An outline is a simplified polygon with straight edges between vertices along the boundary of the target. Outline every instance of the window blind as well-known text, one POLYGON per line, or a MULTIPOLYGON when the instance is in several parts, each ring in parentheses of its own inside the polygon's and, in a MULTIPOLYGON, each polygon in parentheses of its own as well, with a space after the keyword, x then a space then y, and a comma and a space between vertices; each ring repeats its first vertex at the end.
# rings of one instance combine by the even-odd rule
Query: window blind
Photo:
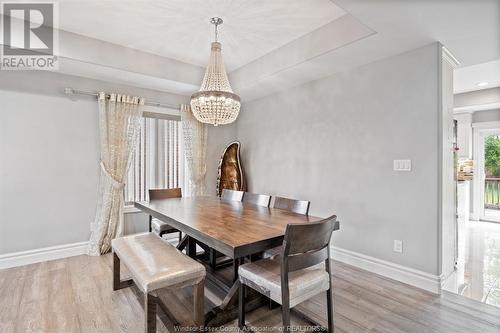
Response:
POLYGON ((180 121, 175 120, 148 118, 143 118, 141 126, 140 137, 132 158, 128 173, 126 184, 124 189, 125 205, 132 205, 134 201, 144 201, 149 200, 148 193, 148 189, 165 188, 172 188, 181 187, 180 183, 182 175, 181 170, 183 166, 180 149, 181 128, 180 121))

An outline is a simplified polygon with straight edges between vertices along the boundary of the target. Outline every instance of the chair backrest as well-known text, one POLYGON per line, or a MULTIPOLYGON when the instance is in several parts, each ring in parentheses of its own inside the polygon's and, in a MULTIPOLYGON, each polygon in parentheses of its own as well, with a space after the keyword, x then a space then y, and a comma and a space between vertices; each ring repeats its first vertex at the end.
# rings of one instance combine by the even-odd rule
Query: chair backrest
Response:
POLYGON ((227 189, 223 189, 222 193, 221 198, 226 200, 241 201, 242 201, 244 192, 242 191, 231 190, 227 189))
POLYGON ((151 200, 155 200, 173 198, 177 198, 182 197, 182 192, 181 188, 174 188, 170 189, 149 189, 149 199, 151 200))
POLYGON ((277 196, 274 197, 274 202, 273 207, 276 208, 290 211, 296 213, 306 215, 308 215, 308 213, 310 205, 310 201, 285 198, 277 196))
POLYGON ((270 206, 271 196, 267 195, 244 192, 243 198, 243 202, 246 203, 257 205, 261 206, 268 207, 270 206))
POLYGON ((288 271, 294 271, 316 265, 329 259, 329 245, 332 232, 338 228, 338 223, 336 214, 320 221, 300 224, 288 224, 286 230, 282 250, 282 259, 288 271))

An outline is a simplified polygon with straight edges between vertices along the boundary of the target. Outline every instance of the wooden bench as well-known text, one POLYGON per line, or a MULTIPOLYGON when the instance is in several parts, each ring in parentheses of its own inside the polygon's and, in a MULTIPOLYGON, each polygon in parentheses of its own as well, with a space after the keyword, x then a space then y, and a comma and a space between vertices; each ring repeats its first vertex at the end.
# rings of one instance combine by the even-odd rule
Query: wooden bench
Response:
POLYGON ((203 325, 204 315, 204 281, 206 272, 204 266, 181 252, 164 240, 151 233, 116 238, 112 241, 113 255, 113 290, 118 290, 130 286, 133 281, 144 294, 145 320, 145 333, 156 332, 156 316, 159 299, 156 291, 163 289, 178 289, 193 285, 194 325, 199 327, 203 325), (131 274, 132 279, 124 281, 120 280, 120 260, 127 267, 131 274))

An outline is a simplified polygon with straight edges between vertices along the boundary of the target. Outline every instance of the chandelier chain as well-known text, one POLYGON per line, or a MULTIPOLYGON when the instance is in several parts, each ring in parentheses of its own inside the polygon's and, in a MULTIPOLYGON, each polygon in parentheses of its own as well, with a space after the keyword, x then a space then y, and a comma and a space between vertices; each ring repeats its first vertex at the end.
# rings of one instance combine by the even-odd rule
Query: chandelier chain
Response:
POLYGON ((216 23, 214 24, 215 28, 214 26, 215 32, 215 42, 218 42, 218 23, 216 23))

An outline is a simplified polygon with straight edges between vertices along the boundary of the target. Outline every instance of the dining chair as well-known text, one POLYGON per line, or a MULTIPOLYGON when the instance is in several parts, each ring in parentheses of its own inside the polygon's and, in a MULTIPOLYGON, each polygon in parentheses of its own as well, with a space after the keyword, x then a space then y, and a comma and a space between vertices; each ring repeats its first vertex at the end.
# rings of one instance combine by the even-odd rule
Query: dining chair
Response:
POLYGON ((276 196, 275 195, 274 200, 273 208, 276 208, 293 212, 299 214, 308 215, 310 205, 310 201, 292 199, 276 196))
POLYGON ((241 330, 245 327, 245 300, 246 288, 249 287, 263 294, 282 306, 282 320, 283 330, 290 332, 290 309, 296 305, 318 294, 326 291, 327 301, 328 332, 332 333, 334 329, 334 314, 332 284, 330 261, 330 240, 333 231, 339 229, 339 223, 335 214, 321 221, 299 224, 287 224, 281 253, 278 257, 264 259, 254 262, 241 265, 238 270, 240 283, 239 296, 239 307, 238 324, 241 330))
POLYGON ((221 198, 225 200, 242 201, 244 193, 243 191, 231 190, 227 189, 223 189, 221 196, 221 198))
MULTIPOLYGON (((209 251, 209 258, 210 266, 214 269, 225 267, 229 264, 233 263, 233 260, 227 259, 227 258, 223 260, 218 262, 218 258, 224 257, 223 254, 218 252, 214 249, 210 248, 209 251)), ((225 200, 238 201, 243 201, 244 192, 242 191, 233 190, 227 189, 223 189, 221 196, 221 199, 225 200)))
POLYGON ((265 207, 269 207, 270 206, 271 196, 267 195, 244 192, 242 201, 245 203, 252 204, 265 207))
MULTIPOLYGON (((273 208, 275 208, 290 211, 297 214, 308 215, 310 205, 310 201, 302 200, 292 199, 276 196, 274 198, 273 208)), ((279 254, 281 251, 281 246, 279 246, 274 248, 266 250, 263 254, 264 258, 268 257, 272 257, 279 254)))
MULTIPOLYGON (((154 219, 150 214, 149 219, 149 231, 157 234, 161 238, 165 234, 179 232, 179 242, 181 242, 182 236, 182 232, 172 227, 166 223, 157 219, 154 219)), ((182 192, 181 188, 174 188, 170 189, 149 189, 149 200, 157 200, 173 198, 178 198, 182 197, 182 192)))

